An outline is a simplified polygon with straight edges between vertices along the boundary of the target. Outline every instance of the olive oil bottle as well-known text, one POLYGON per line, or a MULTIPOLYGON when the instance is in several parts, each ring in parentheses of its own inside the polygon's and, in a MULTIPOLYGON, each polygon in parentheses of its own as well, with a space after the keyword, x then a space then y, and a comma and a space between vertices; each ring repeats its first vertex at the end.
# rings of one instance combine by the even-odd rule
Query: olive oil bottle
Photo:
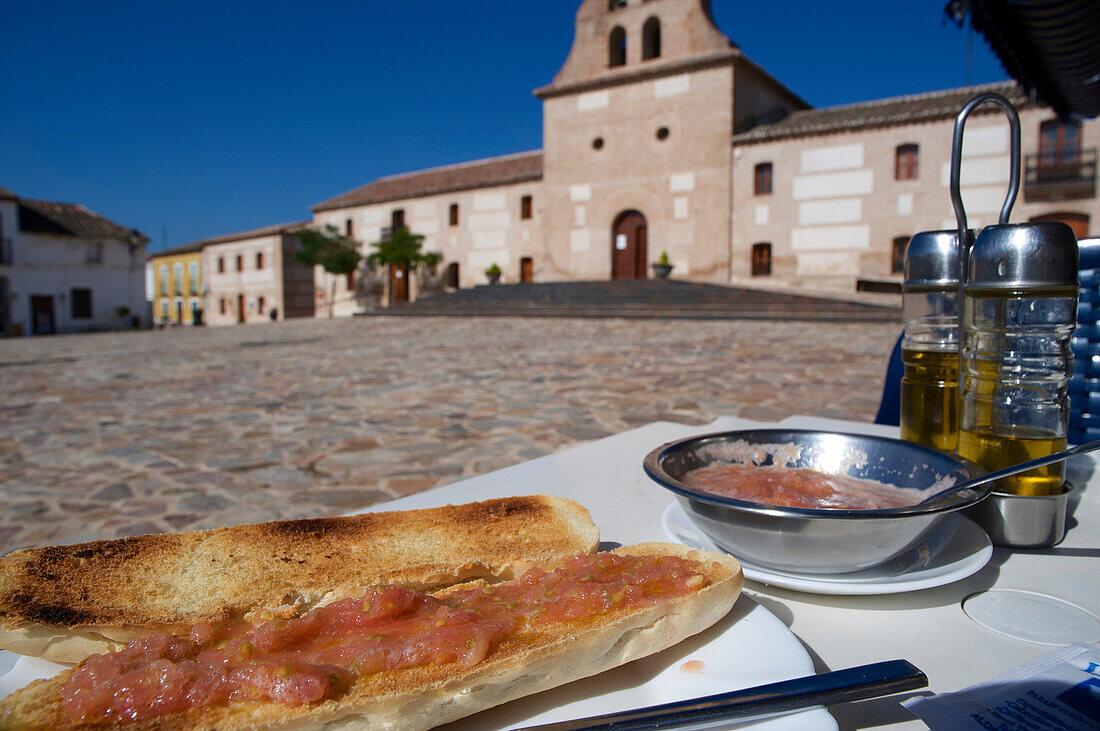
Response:
MULTIPOLYGON (((991 471, 1066 448, 1069 419, 1068 379, 1072 372, 1071 338, 1076 325, 1078 248, 1072 229, 1061 222, 991 225, 981 231, 971 251, 964 300, 963 379, 958 454, 991 471)), ((1023 495, 1048 495, 1061 493, 1065 475, 1064 461, 996 482, 995 491, 1023 495)))
POLYGON ((900 388, 901 410, 901 436, 903 440, 931 447, 941 451, 952 452, 956 450, 958 438, 958 354, 956 350, 929 350, 902 348, 902 357, 904 372, 900 388))
POLYGON ((908 243, 903 264, 903 318, 905 326, 901 349, 903 372, 900 388, 900 431, 901 439, 946 452, 955 451, 958 437, 958 388, 959 270, 960 254, 957 231, 918 232, 908 243))

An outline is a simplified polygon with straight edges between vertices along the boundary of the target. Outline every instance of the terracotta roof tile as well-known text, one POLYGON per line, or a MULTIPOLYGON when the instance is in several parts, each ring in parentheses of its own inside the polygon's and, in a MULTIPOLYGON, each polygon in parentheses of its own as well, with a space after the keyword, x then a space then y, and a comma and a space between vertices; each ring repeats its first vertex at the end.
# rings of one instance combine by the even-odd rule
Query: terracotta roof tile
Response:
POLYGON ((7 199, 11 200, 18 199, 14 192, 0 185, 0 199, 7 199))
MULTIPOLYGON (((994 83, 824 108, 795 111, 779 121, 759 125, 733 136, 734 145, 769 141, 795 137, 954 118, 968 100, 981 92, 996 92, 1006 97, 1019 108, 1027 106, 1027 97, 1014 81, 994 83)), ((984 105, 976 113, 988 109, 984 105)), ((997 111, 995 107, 989 106, 989 111, 997 111)))
POLYGON ((158 253, 157 255, 171 253, 185 253, 189 251, 200 250, 206 246, 242 240, 292 232, 310 225, 312 221, 297 221, 297 222, 277 224, 242 232, 218 236, 205 239, 158 253))
POLYGON ((19 198, 19 227, 23 232, 62 235, 85 239, 112 239, 125 242, 144 243, 149 239, 137 230, 119 225, 79 204, 75 204, 19 198))
POLYGON ((386 177, 380 178, 368 184, 311 207, 316 212, 342 208, 515 183, 540 180, 542 176, 543 153, 539 150, 386 177))

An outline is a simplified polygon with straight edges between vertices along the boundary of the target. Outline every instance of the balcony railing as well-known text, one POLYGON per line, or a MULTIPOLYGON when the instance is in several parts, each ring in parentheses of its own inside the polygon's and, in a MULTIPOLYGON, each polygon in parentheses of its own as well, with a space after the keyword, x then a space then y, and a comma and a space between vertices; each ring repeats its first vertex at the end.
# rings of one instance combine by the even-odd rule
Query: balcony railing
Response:
POLYGON ((1096 197, 1097 148, 1078 151, 1077 155, 1067 155, 1063 153, 1027 155, 1025 161, 1025 181, 1024 186, 1025 200, 1030 201, 1060 200, 1096 197))

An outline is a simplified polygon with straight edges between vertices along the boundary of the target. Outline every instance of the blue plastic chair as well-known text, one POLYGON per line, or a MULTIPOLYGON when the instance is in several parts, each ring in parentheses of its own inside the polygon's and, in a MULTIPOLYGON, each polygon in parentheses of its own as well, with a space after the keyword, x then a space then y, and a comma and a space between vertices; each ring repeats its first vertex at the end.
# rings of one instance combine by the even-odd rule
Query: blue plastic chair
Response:
POLYGON ((900 426, 900 384, 903 374, 903 364, 901 354, 902 336, 899 336, 892 351, 884 381, 883 392, 878 411, 874 423, 895 426, 900 426))
POLYGON ((1067 436, 1070 444, 1078 444, 1100 438, 1100 238, 1079 239, 1079 295, 1076 331, 1071 343, 1074 359, 1074 371, 1069 383, 1071 413, 1069 429, 1067 436))

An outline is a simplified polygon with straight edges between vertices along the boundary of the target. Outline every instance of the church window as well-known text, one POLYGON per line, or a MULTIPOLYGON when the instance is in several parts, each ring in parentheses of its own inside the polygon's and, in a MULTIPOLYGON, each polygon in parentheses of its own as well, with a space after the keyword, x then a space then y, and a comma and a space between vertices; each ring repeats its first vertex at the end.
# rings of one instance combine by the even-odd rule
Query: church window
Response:
POLYGON ((771 276, 772 252, 772 245, 766 242, 753 244, 752 249, 751 272, 753 276, 771 276))
POLYGON ((625 65, 626 61, 627 45, 626 30, 620 26, 616 26, 611 32, 609 40, 609 67, 615 67, 625 65))
POLYGON ((454 203, 449 205, 449 226, 457 226, 459 222, 459 207, 457 203, 454 203))
POLYGON ((895 180, 914 180, 919 178, 919 146, 916 144, 906 144, 896 147, 895 180))
POLYGON ((661 141, 663 141, 667 139, 670 133, 668 127, 660 127, 656 133, 656 138, 661 141))
POLYGON ((772 192, 772 163, 767 162, 756 164, 754 171, 754 195, 770 195, 772 192))
POLYGON ((604 145, 604 139, 601 137, 596 137, 592 142, 592 148, 596 150, 600 150, 604 145))
POLYGON ((904 256, 910 237, 906 236, 899 236, 892 239, 891 264, 891 272, 896 274, 903 273, 904 263, 904 256))
POLYGON ((521 219, 532 219, 532 195, 526 195, 521 197, 521 219))
POLYGON ((651 17, 645 21, 643 28, 643 36, 642 59, 646 60, 660 57, 661 53, 661 36, 660 21, 655 17, 651 17))

